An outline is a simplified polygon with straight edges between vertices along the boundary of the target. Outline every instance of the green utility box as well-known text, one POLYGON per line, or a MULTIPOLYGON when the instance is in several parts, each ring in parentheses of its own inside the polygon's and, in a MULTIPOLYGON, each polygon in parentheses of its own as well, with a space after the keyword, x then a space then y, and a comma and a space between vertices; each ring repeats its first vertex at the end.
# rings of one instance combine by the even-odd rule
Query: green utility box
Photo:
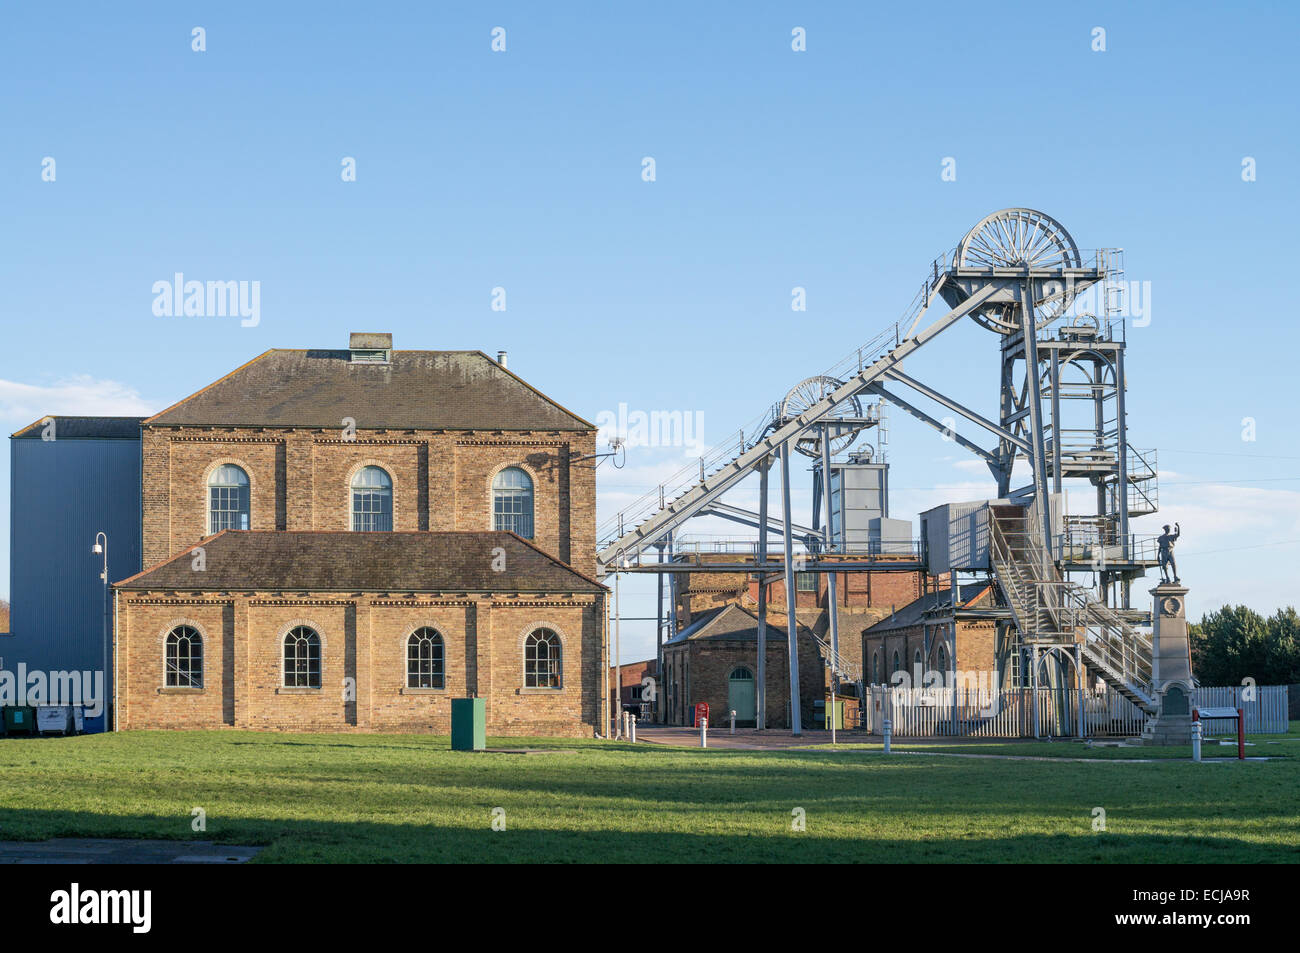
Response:
POLYGON ((3 717, 5 733, 10 735, 17 734, 35 735, 35 724, 34 709, 30 706, 10 706, 5 708, 3 717))
POLYGON ((483 751, 486 747, 486 719, 485 700, 481 698, 459 698, 451 700, 451 750, 462 751, 483 751))
POLYGON ((831 713, 826 712, 826 702, 818 698, 814 703, 814 721, 821 723, 825 730, 832 729, 831 716, 832 712, 835 720, 834 729, 839 730, 844 730, 845 703, 841 700, 834 701, 831 705, 831 713))

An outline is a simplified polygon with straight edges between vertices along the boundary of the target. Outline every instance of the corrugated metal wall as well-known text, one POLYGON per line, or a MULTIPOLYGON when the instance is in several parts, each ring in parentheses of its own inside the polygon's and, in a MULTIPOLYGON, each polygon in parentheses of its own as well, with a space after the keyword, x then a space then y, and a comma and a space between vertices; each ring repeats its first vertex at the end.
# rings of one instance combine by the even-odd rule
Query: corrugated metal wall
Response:
POLYGON ((98 531, 108 533, 109 581, 114 583, 141 570, 141 445, 139 439, 41 439, 11 438, 11 637, 0 641, 4 669, 15 672, 20 661, 30 670, 100 670, 102 656, 104 585, 99 577, 103 558, 90 552, 98 531))

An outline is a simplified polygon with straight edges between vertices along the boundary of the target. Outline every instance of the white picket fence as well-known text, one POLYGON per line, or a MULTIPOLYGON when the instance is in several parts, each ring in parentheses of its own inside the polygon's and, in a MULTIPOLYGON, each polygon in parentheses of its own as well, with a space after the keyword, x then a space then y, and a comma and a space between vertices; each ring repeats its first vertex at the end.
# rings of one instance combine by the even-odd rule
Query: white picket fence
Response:
MULTIPOLYGON (((955 688, 896 688, 888 686, 866 686, 860 726, 870 733, 881 734, 884 719, 889 718, 894 737, 924 737, 947 736, 999 738, 1034 737, 1034 689, 1014 689, 998 691, 955 688)), ((1242 689, 1208 687, 1196 689, 1192 700, 1195 707, 1225 706, 1245 708, 1247 733, 1284 733, 1288 730, 1286 685, 1256 688, 1254 701, 1242 702, 1242 689)), ((1085 737, 1113 736, 1129 737, 1141 734, 1147 715, 1134 704, 1114 691, 1082 693, 1085 737)), ((1077 689, 1042 689, 1037 689, 1038 735, 1052 737, 1077 737, 1081 695, 1077 689)), ((1206 720, 1206 736, 1236 731, 1230 721, 1206 720)))
MULTIPOLYGON (((1245 733, 1266 734, 1285 734, 1288 729, 1288 686, 1268 686, 1249 688, 1241 686, 1230 687, 1200 687, 1193 691, 1191 705, 1198 708, 1219 707, 1241 708, 1245 712, 1245 733), (1248 691, 1254 696, 1249 702, 1244 698, 1248 691)), ((1236 734, 1235 719, 1206 719, 1203 730, 1206 736, 1236 734)))

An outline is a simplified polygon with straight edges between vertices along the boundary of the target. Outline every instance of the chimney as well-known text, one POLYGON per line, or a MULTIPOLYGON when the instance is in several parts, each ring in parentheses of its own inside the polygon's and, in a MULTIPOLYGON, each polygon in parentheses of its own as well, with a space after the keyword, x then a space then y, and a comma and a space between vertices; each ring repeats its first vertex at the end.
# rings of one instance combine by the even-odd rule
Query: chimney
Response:
POLYGON ((497 361, 502 368, 507 368, 507 351, 503 350, 499 350, 497 356, 497 361))

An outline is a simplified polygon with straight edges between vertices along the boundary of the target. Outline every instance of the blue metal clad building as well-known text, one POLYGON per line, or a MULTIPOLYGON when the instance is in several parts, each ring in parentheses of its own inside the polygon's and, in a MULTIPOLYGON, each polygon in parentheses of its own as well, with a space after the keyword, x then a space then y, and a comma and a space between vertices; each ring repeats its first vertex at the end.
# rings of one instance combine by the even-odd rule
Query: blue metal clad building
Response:
MULTIPOLYGON (((100 576, 104 557, 91 552, 98 532, 107 533, 109 583, 123 579, 141 570, 142 499, 140 418, 54 417, 31 425, 11 437, 11 636, 0 640, 3 669, 16 673, 20 662, 30 671, 95 671, 102 669, 105 590, 100 576)), ((105 718, 87 719, 87 730, 103 730, 105 718)), ((105 687, 111 691, 111 650, 105 687)))

